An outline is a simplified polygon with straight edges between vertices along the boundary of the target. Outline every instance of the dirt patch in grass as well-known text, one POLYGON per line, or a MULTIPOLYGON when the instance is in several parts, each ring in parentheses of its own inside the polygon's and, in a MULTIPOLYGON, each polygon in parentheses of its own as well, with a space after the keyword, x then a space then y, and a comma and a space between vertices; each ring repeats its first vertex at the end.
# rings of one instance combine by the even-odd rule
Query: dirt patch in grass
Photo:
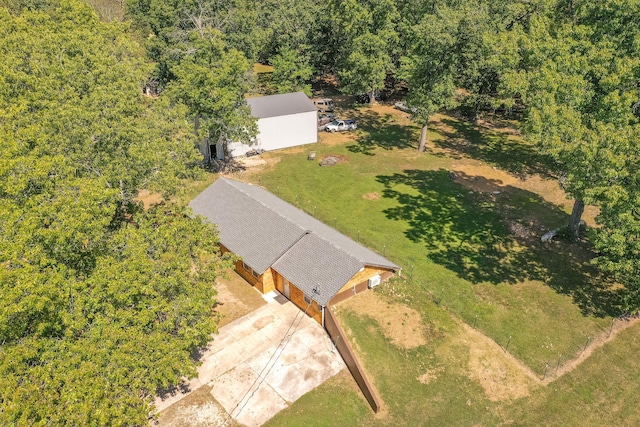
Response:
POLYGON ((461 335, 456 338, 465 344, 469 350, 468 369, 470 378, 478 382, 482 387, 488 399, 492 401, 500 401, 516 399, 528 396, 539 382, 539 378, 518 360, 492 340, 480 332, 463 323, 461 335))
MULTIPOLYGON (((412 125, 416 126, 414 122, 412 122, 410 114, 399 110, 388 104, 383 104, 377 103, 370 107, 366 107, 361 110, 371 111, 377 114, 382 117, 387 117, 387 123, 392 123, 404 126, 408 126, 412 125)), ((358 113, 354 114, 357 118, 358 113)))
POLYGON ((379 193, 375 192, 371 192, 364 195, 362 197, 368 200, 376 200, 380 199, 381 195, 379 193))
POLYGON ((186 397, 160 413, 157 420, 150 425, 161 427, 207 427, 228 426, 233 425, 228 423, 226 411, 220 406, 210 393, 211 387, 207 386, 203 386, 186 397))
POLYGON ((347 143, 357 141, 357 134, 353 132, 337 132, 333 133, 329 132, 319 132, 319 141, 322 145, 331 146, 342 145, 347 143))
POLYGON ((242 164, 245 168, 257 168, 262 167, 267 165, 267 161, 264 159, 260 157, 243 157, 238 159, 238 162, 242 164))
MULTIPOLYGON (((456 176, 455 181, 473 191, 483 193, 491 193, 498 192, 508 197, 510 190, 517 189, 532 192, 551 204, 562 207, 565 212, 570 213, 573 206, 574 201, 570 199, 559 185, 556 178, 543 176, 533 173, 525 173, 515 174, 481 160, 472 158, 475 144, 480 144, 465 137, 458 137, 446 136, 447 143, 443 145, 434 140, 428 141, 427 149, 432 153, 446 156, 452 158, 452 169, 456 176)), ((480 120, 477 124, 479 128, 489 129, 493 134, 503 136, 509 140, 521 137, 519 130, 502 122, 496 125, 488 121, 480 120)), ((429 124, 441 135, 459 135, 459 131, 451 125, 451 117, 437 114, 429 124)), ((598 209, 592 206, 587 206, 584 211, 583 218, 588 226, 595 227, 595 217, 598 213, 598 209)))
POLYGON ((379 324, 383 331, 385 336, 391 343, 400 348, 407 349, 415 348, 426 344, 426 330, 419 312, 405 305, 393 302, 388 302, 376 293, 372 291, 367 291, 354 296, 340 304, 340 308, 348 309, 362 315, 366 315, 371 317, 379 324))
POLYGON ((423 384, 428 384, 433 381, 437 379, 440 373, 444 371, 444 367, 439 367, 437 368, 429 369, 423 374, 417 378, 418 381, 423 384))
POLYGON ((266 303, 258 291, 250 285, 234 271, 227 271, 227 278, 222 277, 218 278, 217 285, 217 298, 218 302, 214 310, 222 316, 219 324, 219 328, 253 311, 266 303))
POLYGON ((345 156, 340 154, 330 154, 323 156, 320 160, 319 164, 322 166, 332 166, 337 164, 346 162, 349 159, 345 156))
MULTIPOLYGON (((595 349, 614 339, 618 333, 640 322, 640 318, 634 318, 627 320, 619 320, 614 323, 611 331, 604 332, 590 342, 580 354, 559 367, 550 367, 544 379, 530 369, 495 342, 467 324, 461 322, 462 333, 454 339, 462 343, 469 348, 468 372, 470 377, 481 385, 488 399, 492 401, 498 401, 511 400, 529 396, 534 389, 540 386, 546 386, 577 367, 589 357, 595 349)), ((417 379, 421 381, 430 381, 437 378, 437 372, 432 370, 417 379)))
MULTIPOLYGON (((474 191, 482 193, 490 193, 499 192, 504 196, 509 197, 510 187, 531 192, 538 195, 551 204, 561 206, 566 212, 570 212, 573 205, 573 200, 568 198, 555 179, 544 178, 537 175, 531 175, 524 177, 517 177, 508 172, 473 159, 467 158, 460 158, 453 161, 452 168, 455 175, 454 181, 474 191)), ((590 226, 595 226, 595 217, 598 212, 597 207, 587 206, 583 215, 585 222, 590 226)))
POLYGON ((141 190, 138 195, 134 200, 139 201, 143 203, 144 209, 147 209, 164 201, 162 195, 158 193, 151 193, 147 190, 141 190))

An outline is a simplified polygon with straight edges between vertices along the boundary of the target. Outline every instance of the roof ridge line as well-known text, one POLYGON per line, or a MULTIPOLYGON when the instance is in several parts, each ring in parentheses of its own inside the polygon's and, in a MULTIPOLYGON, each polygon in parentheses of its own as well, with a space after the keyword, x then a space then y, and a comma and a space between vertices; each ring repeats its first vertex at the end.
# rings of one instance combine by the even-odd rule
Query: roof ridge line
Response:
MULTIPOLYGON (((325 238, 316 232, 308 230, 298 224, 290 218, 282 214, 268 205, 257 199, 243 189, 233 185, 234 182, 246 185, 254 186, 254 184, 224 177, 221 177, 236 189, 244 194, 252 200, 256 202, 286 221, 304 232, 299 239, 280 255, 276 260, 277 261, 303 237, 307 234, 311 233, 315 236, 326 242, 333 247, 341 251, 346 255, 363 265, 373 265, 367 263, 363 260, 353 255, 346 249, 325 238)), ((355 244, 372 253, 385 259, 395 266, 395 264, 381 255, 365 246, 343 233, 312 216, 296 206, 277 196, 272 193, 267 189, 261 186, 255 186, 268 194, 300 211, 313 220, 351 241, 355 244)))
POLYGON ((271 264, 271 268, 282 258, 298 243, 303 239, 306 235, 311 234, 311 231, 307 230, 297 239, 279 255, 277 257, 273 263, 271 264))
MULTIPOLYGON (((344 248, 325 238, 316 232, 310 230, 306 230, 295 222, 289 217, 282 214, 268 205, 257 199, 243 189, 234 186, 234 187, 253 200, 287 221, 299 229, 304 231, 304 234, 282 254, 277 259, 281 257, 305 235, 310 233, 326 242, 335 248, 343 252, 348 256, 365 265, 366 263, 353 255, 344 248)), ((275 195, 265 188, 261 186, 256 186, 272 195, 283 202, 288 204, 308 216, 322 225, 336 232, 360 246, 374 253, 376 253, 344 234, 305 212, 301 209, 283 199, 275 195)), ((254 184, 230 179, 228 178, 222 178, 228 181, 239 182, 243 184, 253 186, 254 184)))
MULTIPOLYGON (((288 222, 293 225, 305 233, 303 235, 310 231, 300 226, 290 218, 282 214, 268 205, 257 199, 243 189, 238 187, 234 186, 237 190, 241 192, 251 199, 269 210, 278 216, 284 219, 288 222)), ((267 193, 290 205, 306 214, 306 213, 292 204, 274 195, 270 191, 265 188, 261 186, 255 186, 263 190, 267 193)), ((227 181, 238 182, 242 184, 254 186, 254 184, 231 179, 222 177, 227 181)))

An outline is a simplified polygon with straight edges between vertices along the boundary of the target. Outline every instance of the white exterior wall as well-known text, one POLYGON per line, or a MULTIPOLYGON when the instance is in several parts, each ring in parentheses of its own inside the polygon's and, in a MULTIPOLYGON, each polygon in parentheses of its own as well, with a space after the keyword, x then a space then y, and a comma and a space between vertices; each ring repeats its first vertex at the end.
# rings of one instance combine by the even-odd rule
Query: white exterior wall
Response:
POLYGON ((258 119, 258 134, 256 137, 256 144, 250 146, 242 143, 229 143, 228 148, 229 156, 234 157, 244 155, 247 151, 260 148, 266 151, 279 149, 312 143, 316 143, 318 139, 317 128, 317 111, 306 112, 283 116, 277 116, 258 119))

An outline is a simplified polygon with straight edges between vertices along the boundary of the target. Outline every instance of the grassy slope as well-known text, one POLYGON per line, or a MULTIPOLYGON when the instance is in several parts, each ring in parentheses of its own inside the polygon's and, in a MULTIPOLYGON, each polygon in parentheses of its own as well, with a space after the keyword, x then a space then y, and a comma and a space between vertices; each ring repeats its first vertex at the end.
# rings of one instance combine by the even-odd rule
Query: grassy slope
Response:
MULTIPOLYGON (((416 129, 399 126, 389 119, 367 111, 355 142, 334 146, 322 144, 313 147, 319 159, 328 154, 341 154, 348 160, 334 167, 323 168, 306 159, 306 152, 283 153, 275 168, 260 175, 260 184, 339 230, 400 264, 410 279, 413 303, 427 317, 438 317, 446 336, 456 336, 456 326, 444 318, 442 307, 477 328, 502 345, 542 377, 546 362, 553 366, 576 356, 589 338, 608 332, 613 296, 600 286, 586 259, 567 243, 544 245, 514 239, 507 230, 505 219, 531 215, 551 221, 564 220, 567 213, 533 193, 511 188, 500 198, 472 192, 449 178, 450 157, 427 154, 418 155, 411 145, 416 129)), ((376 328, 375 320, 347 314, 343 315, 389 408, 389 417, 375 418, 366 412, 366 403, 352 396, 336 398, 337 389, 330 382, 274 419, 272 425, 300 425, 305 416, 318 408, 316 421, 323 425, 354 425, 354 419, 366 424, 415 424, 415 413, 427 424, 491 424, 537 418, 546 423, 562 415, 568 424, 575 424, 585 409, 575 401, 595 409, 594 388, 610 377, 619 388, 626 382, 621 371, 612 378, 606 368, 610 355, 599 350, 588 362, 597 367, 596 372, 581 368, 512 405, 487 402, 480 387, 455 367, 464 365, 464 351, 456 351, 455 342, 433 341, 428 346, 409 352, 394 350, 376 328), (448 366, 434 383, 414 385, 419 370, 448 366), (352 409, 343 413, 335 410, 345 398, 352 409), (551 391, 556 389, 564 391, 563 398, 551 391)), ((471 138, 474 157, 502 166, 500 154, 481 151, 488 146, 493 151, 506 147, 505 158, 514 165, 514 141, 489 139, 454 118, 449 118, 458 138, 471 138)), ((614 343, 607 346, 614 360, 626 357, 627 350, 614 343)), ((637 415, 624 400, 617 415, 621 421, 637 415)), ((431 139, 448 142, 453 135, 431 134, 431 139)))
POLYGON ((522 212, 553 216, 565 215, 533 193, 515 190, 501 200, 474 193, 449 178, 450 158, 426 154, 419 155, 409 146, 398 149, 389 144, 369 143, 384 137, 384 126, 372 136, 366 127, 358 134, 360 143, 332 146, 320 144, 315 148, 318 159, 330 153, 347 156, 347 161, 333 167, 319 167, 317 163, 306 159, 306 152, 282 156, 275 168, 260 175, 260 184, 276 194, 401 265, 418 291, 426 293, 470 324, 474 324, 497 342, 505 345, 510 336, 509 350, 534 370, 542 374, 545 364, 555 362, 561 354, 566 360, 578 353, 588 338, 605 332, 610 321, 605 317, 584 315, 604 309, 596 304, 589 269, 583 260, 579 260, 568 243, 526 246, 510 237, 504 224, 502 210, 507 209, 512 217, 522 212))
POLYGON ((544 387, 534 388, 529 396, 511 401, 493 402, 488 399, 479 385, 470 379, 467 371, 468 347, 454 339, 460 332, 457 326, 442 316, 443 311, 427 304, 424 313, 431 323, 437 325, 440 336, 432 338, 427 345, 408 351, 395 347, 385 339, 378 324, 370 318, 357 316, 350 312, 341 313, 342 320, 352 332, 352 341, 357 346, 361 361, 369 372, 387 406, 386 412, 379 417, 373 414, 362 397, 338 383, 330 381, 313 391, 271 420, 269 426, 302 426, 312 419, 320 425, 390 425, 452 425, 459 426, 512 424, 519 425, 538 425, 589 426, 611 425, 626 426, 638 425, 640 417, 635 397, 639 391, 640 367, 635 356, 640 350, 640 324, 625 330, 615 340, 598 349, 578 368, 544 387), (428 370, 436 372, 432 381, 426 384, 417 381, 417 377, 428 370))
POLYGON ((513 403, 506 409, 515 420, 527 420, 521 424, 536 425, 572 425, 593 426, 602 425, 635 426, 640 424, 640 412, 637 405, 637 397, 640 392, 640 367, 637 357, 640 351, 640 323, 618 334, 615 340, 598 349, 577 369, 569 373, 550 385, 544 388, 525 401, 513 403))

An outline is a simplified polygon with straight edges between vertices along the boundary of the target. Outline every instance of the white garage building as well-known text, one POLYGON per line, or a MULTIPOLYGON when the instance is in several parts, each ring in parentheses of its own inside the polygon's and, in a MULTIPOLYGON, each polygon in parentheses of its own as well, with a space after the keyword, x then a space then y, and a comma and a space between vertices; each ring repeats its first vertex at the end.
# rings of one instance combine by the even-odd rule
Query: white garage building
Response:
MULTIPOLYGON (((261 149, 266 151, 313 143, 317 142, 318 138, 317 127, 317 109, 311 100, 302 92, 291 93, 249 98, 247 102, 251 109, 252 116, 257 118, 258 131, 255 144, 250 146, 242 143, 229 143, 227 148, 228 154, 232 157, 244 155, 248 150, 261 149)), ((216 147, 218 158, 222 158, 222 147, 216 147)))

